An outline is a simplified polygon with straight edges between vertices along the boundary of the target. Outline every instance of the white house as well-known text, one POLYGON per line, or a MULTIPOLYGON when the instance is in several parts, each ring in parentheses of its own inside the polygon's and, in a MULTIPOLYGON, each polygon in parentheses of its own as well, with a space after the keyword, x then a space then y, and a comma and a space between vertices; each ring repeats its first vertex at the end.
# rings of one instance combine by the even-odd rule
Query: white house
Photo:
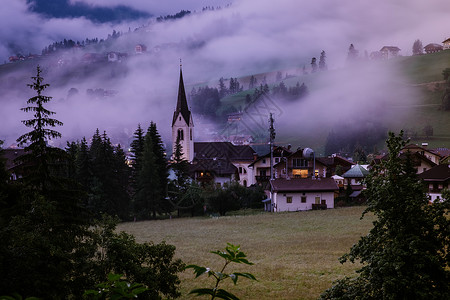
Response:
POLYGON ((291 178, 293 179, 278 178, 270 181, 271 189, 271 201, 272 211, 276 212, 291 211, 298 211, 316 209, 334 208, 334 202, 335 194, 339 189, 334 179, 332 178, 310 178, 291 178))

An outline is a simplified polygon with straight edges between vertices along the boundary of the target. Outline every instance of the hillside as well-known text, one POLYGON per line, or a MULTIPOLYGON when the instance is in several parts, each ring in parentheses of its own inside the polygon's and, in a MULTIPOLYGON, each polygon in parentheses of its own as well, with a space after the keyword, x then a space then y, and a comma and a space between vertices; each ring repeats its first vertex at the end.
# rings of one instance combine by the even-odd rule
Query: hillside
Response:
MULTIPOLYGON (((428 142, 431 147, 450 147, 450 113, 439 109, 443 88, 442 70, 450 66, 450 50, 434 54, 410 57, 400 57, 393 60, 367 63, 361 67, 350 66, 305 75, 301 68, 277 69, 270 72, 234 75, 244 88, 242 92, 222 98, 216 109, 217 116, 213 124, 197 122, 200 134, 202 128, 216 134, 245 133, 254 136, 257 150, 264 152, 267 144, 267 118, 269 111, 274 113, 278 144, 291 144, 295 147, 312 147, 319 154, 324 155, 327 149, 327 139, 332 131, 338 140, 346 139, 347 132, 356 137, 350 142, 347 151, 351 152, 356 143, 364 146, 367 139, 373 139, 365 151, 370 152, 384 147, 384 137, 373 138, 380 132, 405 130, 414 143, 428 142), (285 101, 271 95, 261 110, 261 104, 246 102, 246 94, 253 95, 255 89, 248 89, 251 75, 258 79, 258 86, 265 77, 270 89, 281 83, 275 79, 277 72, 282 72, 282 82, 288 87, 304 83, 309 91, 309 97, 296 101, 285 101), (240 124, 240 128, 225 127, 227 111, 243 111, 246 116, 240 124), (425 138, 423 130, 426 125, 433 127, 433 136, 425 138), (389 75, 384 79, 377 74, 389 75)), ((90 111, 97 110, 101 102, 92 104, 91 99, 84 94, 89 89, 104 89, 118 95, 113 98, 115 112, 108 113, 108 120, 120 119, 107 127, 113 137, 129 135, 138 122, 145 123, 152 119, 160 125, 163 138, 169 140, 169 126, 164 120, 171 115, 175 102, 166 100, 175 98, 177 74, 172 71, 160 73, 165 65, 160 58, 169 59, 157 53, 142 56, 130 55, 125 63, 117 64, 102 62, 87 64, 71 60, 70 64, 59 66, 53 57, 46 57, 14 63, 0 65, 2 103, 14 102, 18 112, 17 97, 24 100, 27 91, 25 87, 37 63, 43 65, 46 72, 45 78, 51 85, 51 95, 60 100, 68 98, 68 91, 73 88, 78 91, 76 113, 69 102, 60 101, 61 109, 57 109, 58 114, 63 110, 68 110, 71 118, 85 119, 89 113, 82 111, 86 105, 90 111), (151 78, 151 85, 138 87, 137 77, 145 81, 151 78), (155 104, 161 110, 149 116, 145 111, 152 111, 155 104), (129 99, 134 99, 134 114, 127 105, 129 99), (149 96, 159 100, 149 104, 149 96), (133 91, 128 91, 131 84, 133 91), (125 110, 129 115, 122 115, 125 110)), ((83 51, 105 52, 119 46, 131 50, 143 32, 119 38, 117 42, 111 41, 83 51)), ((209 74, 207 83, 195 83, 197 71, 188 66, 186 90, 207 84, 211 87, 217 87, 219 78, 223 75, 219 69, 209 74)), ((89 136, 97 127, 104 128, 101 115, 95 114, 84 124, 87 129, 80 134, 89 136)), ((14 121, 10 112, 5 120, 18 123, 6 126, 7 133, 0 133, 2 139, 12 139, 18 136, 9 129, 20 126, 21 114, 14 121)), ((170 45, 163 51, 173 56, 180 47, 190 48, 196 42, 192 41, 182 45, 170 45)), ((206 64, 194 66, 200 70, 207 68, 206 64)), ((126 144, 129 140, 122 138, 119 142, 126 144)))

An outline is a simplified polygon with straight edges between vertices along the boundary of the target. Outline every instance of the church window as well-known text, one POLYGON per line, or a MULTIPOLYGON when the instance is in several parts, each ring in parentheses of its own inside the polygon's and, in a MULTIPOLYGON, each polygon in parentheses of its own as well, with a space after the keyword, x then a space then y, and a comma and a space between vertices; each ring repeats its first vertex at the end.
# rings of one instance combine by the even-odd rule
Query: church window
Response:
POLYGON ((184 140, 184 133, 183 129, 178 129, 178 138, 180 141, 184 140))
POLYGON ((191 130, 190 128, 190 140, 193 140, 192 128, 191 130))

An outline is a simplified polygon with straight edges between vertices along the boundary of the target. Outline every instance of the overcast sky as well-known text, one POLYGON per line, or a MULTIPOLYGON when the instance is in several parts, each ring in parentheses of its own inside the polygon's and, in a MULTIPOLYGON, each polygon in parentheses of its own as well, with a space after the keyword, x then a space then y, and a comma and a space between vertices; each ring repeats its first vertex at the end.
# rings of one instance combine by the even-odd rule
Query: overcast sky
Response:
MULTIPOLYGON (((331 0, 302 1, 294 0, 262 0, 256 1, 234 0, 230 8, 195 15, 172 22, 150 25, 142 41, 151 49, 156 46, 173 43, 180 44, 193 41, 202 43, 198 49, 178 49, 165 52, 155 61, 144 57, 130 59, 128 65, 130 72, 119 81, 105 82, 100 78, 74 82, 51 92, 55 99, 64 99, 69 89, 74 87, 81 91, 91 88, 115 89, 119 93, 108 111, 101 110, 102 103, 73 103, 55 104, 57 115, 65 124, 64 132, 91 136, 97 126, 101 130, 121 126, 128 128, 128 133, 140 123, 156 121, 166 141, 170 135, 170 121, 176 99, 179 59, 182 58, 186 84, 217 81, 221 77, 238 77, 277 68, 300 68, 304 65, 308 66, 312 56, 318 57, 322 49, 326 51, 329 68, 334 71, 345 66, 348 47, 352 42, 361 53, 377 51, 383 46, 399 46, 401 55, 411 55, 412 43, 419 38, 424 46, 429 43, 439 43, 450 36, 448 31, 450 4, 448 0, 381 0, 377 1, 331 0)), ((126 32, 137 27, 148 24, 148 20, 139 20, 120 24, 94 23, 84 18, 61 19, 47 18, 30 12, 24 0, 15 0, 3 5, 0 11, 0 61, 6 61, 9 56, 14 54, 11 49, 21 49, 25 55, 29 52, 38 53, 48 44, 64 39, 83 40, 87 38, 105 38, 114 30, 126 32)), ((342 77, 342 73, 333 77, 331 71, 320 92, 312 93, 311 98, 300 107, 284 107, 285 116, 292 114, 291 121, 300 115, 295 111, 301 111, 304 119, 310 116, 309 111, 318 109, 317 104, 336 103, 335 98, 344 99, 335 110, 346 106, 348 115, 368 111, 364 105, 359 105, 359 109, 348 109, 356 103, 374 105, 374 98, 381 99, 403 96, 411 92, 393 90, 389 80, 396 71, 376 67, 364 68, 342 77)), ((203 6, 225 6, 232 1, 184 0, 131 0, 126 2, 127 6, 156 15, 173 14, 183 9, 200 11, 203 6)), ((25 117, 18 109, 24 105, 26 99, 16 99, 11 95, 3 93, 3 107, 0 113, 0 139, 18 128, 25 130, 19 121, 25 117)), ((122 0, 71 0, 98 6, 109 6, 124 5, 122 0)), ((125 47, 121 42, 119 38, 117 47, 125 47)), ((332 115, 321 119, 334 119, 332 115)))

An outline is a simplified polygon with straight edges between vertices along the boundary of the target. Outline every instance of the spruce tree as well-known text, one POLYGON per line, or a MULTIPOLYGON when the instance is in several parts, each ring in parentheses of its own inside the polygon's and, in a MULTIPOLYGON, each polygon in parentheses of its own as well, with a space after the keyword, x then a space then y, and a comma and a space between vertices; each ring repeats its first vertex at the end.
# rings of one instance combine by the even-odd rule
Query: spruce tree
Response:
POLYGON ((326 57, 325 51, 322 51, 319 59, 319 68, 321 71, 325 71, 327 70, 326 57))

